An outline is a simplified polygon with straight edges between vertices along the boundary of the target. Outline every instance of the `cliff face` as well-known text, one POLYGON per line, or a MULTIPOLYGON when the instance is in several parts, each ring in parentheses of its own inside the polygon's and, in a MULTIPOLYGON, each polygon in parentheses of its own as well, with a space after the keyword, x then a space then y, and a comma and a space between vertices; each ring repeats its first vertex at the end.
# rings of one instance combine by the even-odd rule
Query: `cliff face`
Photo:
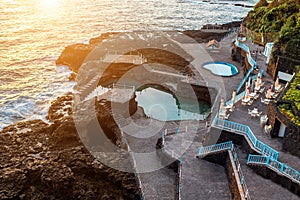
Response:
MULTIPOLYGON (((260 34, 264 35, 264 39, 275 43, 273 49, 269 66, 271 74, 274 73, 274 69, 279 57, 286 61, 282 61, 281 66, 289 65, 290 60, 300 60, 299 56, 300 54, 300 0, 275 0, 269 4, 265 0, 261 0, 255 7, 253 11, 250 11, 244 22, 247 28, 260 34)), ((287 71, 287 69, 284 69, 280 71, 287 71)))

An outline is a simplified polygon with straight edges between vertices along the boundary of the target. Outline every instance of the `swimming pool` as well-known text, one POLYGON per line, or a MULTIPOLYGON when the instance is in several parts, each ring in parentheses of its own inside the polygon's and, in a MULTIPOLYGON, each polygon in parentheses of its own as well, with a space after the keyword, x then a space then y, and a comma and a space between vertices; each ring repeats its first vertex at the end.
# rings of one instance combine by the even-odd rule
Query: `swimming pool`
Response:
POLYGON ((162 121, 166 121, 189 120, 206 120, 207 116, 210 111, 210 104, 201 101, 197 101, 189 99, 185 99, 184 101, 179 103, 177 99, 173 95, 158 88, 150 87, 146 88, 136 92, 136 100, 139 106, 143 108, 146 115, 149 117, 162 121))
POLYGON ((237 74, 238 73, 238 69, 233 65, 229 63, 225 62, 207 62, 202 65, 203 67, 204 68, 211 71, 214 74, 220 76, 232 76, 237 74))

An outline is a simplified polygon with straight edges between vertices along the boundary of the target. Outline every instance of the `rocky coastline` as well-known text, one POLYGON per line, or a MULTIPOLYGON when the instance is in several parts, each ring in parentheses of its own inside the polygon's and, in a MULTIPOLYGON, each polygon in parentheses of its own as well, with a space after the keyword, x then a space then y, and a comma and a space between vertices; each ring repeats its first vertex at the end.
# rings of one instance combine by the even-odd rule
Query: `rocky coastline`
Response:
MULTIPOLYGON (((47 117, 52 123, 50 125, 40 120, 21 122, 4 128, 0 133, 0 147, 1 151, 0 166, 0 199, 139 199, 138 189, 136 183, 134 174, 122 172, 108 167, 97 161, 86 149, 81 142, 71 115, 72 111, 71 107, 69 106, 72 101, 72 94, 67 94, 64 96, 60 97, 52 103, 47 117)), ((105 128, 113 130, 117 128, 108 113, 103 109, 99 107, 97 112, 99 121, 105 122, 101 125, 110 124, 105 128)), ((111 130, 109 137, 115 143, 117 139, 111 130)))
MULTIPOLYGON (((0 162, 0 199, 20 199, 24 200, 37 199, 140 199, 139 191, 134 174, 123 172, 107 167, 99 162, 86 150, 79 137, 73 120, 72 111, 73 95, 69 93, 52 102, 48 112, 47 118, 51 123, 49 124, 39 120, 21 122, 4 128, 0 133, 0 149, 1 153, 0 162)), ((116 33, 106 33, 96 38, 92 38, 88 44, 74 44, 66 47, 56 62, 57 65, 67 65, 73 72, 70 78, 74 80, 79 69, 86 57, 95 46, 107 38, 116 33)), ((178 67, 184 73, 191 73, 188 69, 189 62, 178 58, 168 52, 164 52, 160 50, 146 49, 142 53, 149 61, 158 62, 174 67, 178 67)), ((110 113, 99 104, 96 108, 97 117, 107 136, 115 145, 120 146, 119 129, 110 113)), ((228 23, 227 25, 221 25, 228 31, 220 32, 197 30, 184 31, 183 33, 190 36, 199 42, 207 42, 212 39, 219 40, 230 32, 228 23)), ((126 71, 134 67, 131 65, 120 65, 117 67, 113 67, 119 71, 108 71, 105 77, 97 83, 104 86, 109 84, 114 73, 114 79, 118 79, 126 71)))
MULTIPOLYGON (((78 43, 70 45, 65 48, 59 57, 56 61, 56 65, 65 65, 74 73, 70 76, 70 80, 76 80, 76 75, 80 67, 91 51, 104 40, 105 40, 119 33, 115 32, 111 32, 103 34, 98 37, 89 39, 89 44, 78 43)), ((188 36, 196 41, 200 43, 206 43, 211 40, 215 39, 215 40, 219 41, 234 29, 240 26, 241 21, 235 21, 230 23, 222 24, 207 24, 203 26, 200 30, 190 30, 182 31, 182 33, 188 36)), ((161 63, 179 70, 183 73, 190 73, 187 61, 169 52, 161 50, 155 49, 142 49, 142 50, 130 52, 130 53, 135 54, 140 53, 146 58, 149 63, 154 62, 161 63)), ((120 72, 125 70, 126 72, 135 66, 124 64, 111 64, 116 66, 110 67, 120 72)), ((117 75, 111 71, 107 71, 104 77, 107 76, 111 79, 113 74, 116 79, 121 78, 122 72, 117 75)), ((99 84, 105 85, 106 80, 100 80, 99 84)))

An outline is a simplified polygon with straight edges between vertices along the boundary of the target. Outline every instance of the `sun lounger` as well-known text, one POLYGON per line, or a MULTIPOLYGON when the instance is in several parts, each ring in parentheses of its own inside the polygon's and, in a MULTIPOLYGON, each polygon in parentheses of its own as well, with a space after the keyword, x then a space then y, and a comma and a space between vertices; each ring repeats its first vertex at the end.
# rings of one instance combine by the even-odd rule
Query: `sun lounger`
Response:
POLYGON ((224 119, 228 119, 230 115, 231 114, 226 114, 228 115, 224 116, 224 119))
POLYGON ((261 102, 265 104, 269 104, 271 100, 269 99, 265 99, 261 98, 261 102))
POLYGON ((253 101, 254 100, 250 100, 247 104, 248 105, 252 105, 253 101))
POLYGON ((265 87, 264 87, 260 89, 259 92, 262 93, 265 89, 265 87))

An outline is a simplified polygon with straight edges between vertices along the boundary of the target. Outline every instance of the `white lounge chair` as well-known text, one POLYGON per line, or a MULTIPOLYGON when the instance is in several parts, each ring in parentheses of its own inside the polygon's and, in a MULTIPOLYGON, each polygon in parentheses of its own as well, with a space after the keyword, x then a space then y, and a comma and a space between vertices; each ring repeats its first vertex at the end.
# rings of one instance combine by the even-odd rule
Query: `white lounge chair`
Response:
POLYGON ((253 101, 254 100, 250 100, 247 105, 252 105, 253 101))
POLYGON ((260 93, 262 93, 265 89, 265 87, 264 87, 260 89, 259 92, 260 93))
POLYGON ((224 119, 228 119, 230 115, 231 114, 226 114, 228 115, 224 116, 224 119))

